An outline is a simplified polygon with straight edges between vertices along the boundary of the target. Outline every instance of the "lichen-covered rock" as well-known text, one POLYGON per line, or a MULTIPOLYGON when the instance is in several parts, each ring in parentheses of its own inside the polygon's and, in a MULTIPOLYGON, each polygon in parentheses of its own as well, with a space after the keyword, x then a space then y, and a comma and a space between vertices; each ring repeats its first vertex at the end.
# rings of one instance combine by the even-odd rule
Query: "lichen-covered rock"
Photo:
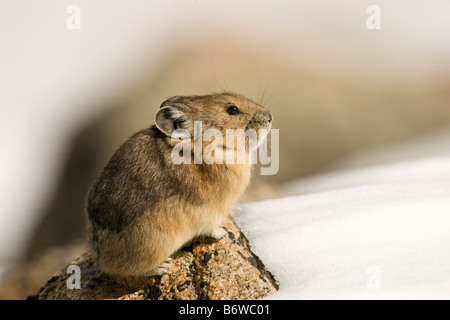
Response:
POLYGON ((278 289, 274 279, 261 262, 250 249, 248 241, 241 231, 237 228, 231 217, 225 227, 228 232, 228 236, 218 241, 208 238, 197 239, 177 252, 172 257, 172 267, 166 275, 147 278, 126 279, 114 279, 101 274, 89 255, 85 253, 70 264, 80 267, 80 289, 69 289, 67 283, 72 283, 74 274, 66 272, 67 268, 54 275, 36 295, 29 297, 33 299, 111 299, 130 300, 153 299, 179 299, 188 300, 211 299, 259 299, 278 289))

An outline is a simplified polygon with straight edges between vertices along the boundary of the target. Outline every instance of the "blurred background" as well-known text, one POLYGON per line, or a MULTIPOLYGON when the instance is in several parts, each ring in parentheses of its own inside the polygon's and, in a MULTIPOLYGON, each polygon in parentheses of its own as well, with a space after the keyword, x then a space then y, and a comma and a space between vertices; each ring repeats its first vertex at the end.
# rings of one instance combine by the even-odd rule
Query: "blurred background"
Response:
POLYGON ((185 0, 181 1, 113 0, 43 0, 39 1, 5 0, 0 3, 0 221, 0 298, 23 298, 39 289, 51 275, 84 250, 85 196, 96 176, 117 147, 134 132, 151 125, 161 102, 173 95, 206 94, 225 90, 237 92, 262 103, 274 114, 274 127, 280 130, 280 165, 278 175, 256 177, 242 201, 256 201, 286 195, 282 186, 295 180, 316 175, 336 168, 352 155, 450 129, 450 3, 444 0, 346 1, 221 1, 185 0), (373 3, 381 9, 381 30, 371 30, 366 27, 367 9, 373 3), (80 29, 71 30, 65 25, 72 15, 66 11, 71 4, 80 7, 80 29))

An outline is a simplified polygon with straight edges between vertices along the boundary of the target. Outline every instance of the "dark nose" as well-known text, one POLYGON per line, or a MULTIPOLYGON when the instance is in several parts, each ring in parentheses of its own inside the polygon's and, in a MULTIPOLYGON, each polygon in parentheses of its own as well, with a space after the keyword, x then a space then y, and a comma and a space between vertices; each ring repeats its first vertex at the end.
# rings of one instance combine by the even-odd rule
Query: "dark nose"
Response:
POLYGON ((273 119, 273 117, 271 113, 269 111, 268 116, 268 122, 271 123, 273 119))

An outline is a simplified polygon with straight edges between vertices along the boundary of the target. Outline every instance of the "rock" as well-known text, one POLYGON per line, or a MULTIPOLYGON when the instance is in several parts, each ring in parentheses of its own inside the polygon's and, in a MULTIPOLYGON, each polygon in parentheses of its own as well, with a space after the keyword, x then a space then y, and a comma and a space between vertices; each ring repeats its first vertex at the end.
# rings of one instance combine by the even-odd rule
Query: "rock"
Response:
POLYGON ((230 217, 225 228, 228 232, 228 236, 218 241, 210 238, 199 238, 172 255, 172 267, 166 275, 147 278, 126 279, 114 279, 100 273, 87 252, 83 254, 70 264, 80 267, 80 289, 69 289, 67 283, 75 276, 66 272, 67 267, 56 274, 42 287, 38 293, 28 298, 41 300, 68 299, 72 300, 83 299, 155 300, 170 299, 196 300, 207 299, 258 299, 276 291, 278 287, 274 279, 256 255, 251 251, 248 240, 230 217))

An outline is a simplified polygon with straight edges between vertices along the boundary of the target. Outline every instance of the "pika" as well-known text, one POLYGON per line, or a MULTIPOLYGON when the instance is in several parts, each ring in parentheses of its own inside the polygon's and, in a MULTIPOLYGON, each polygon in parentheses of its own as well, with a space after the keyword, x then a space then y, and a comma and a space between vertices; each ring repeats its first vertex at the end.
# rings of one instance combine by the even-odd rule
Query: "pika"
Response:
MULTIPOLYGON (((272 123, 272 114, 265 108, 241 95, 228 92, 198 96, 175 96, 163 102, 155 117, 155 124, 134 134, 118 148, 100 174, 88 193, 87 202, 89 250, 102 273, 112 276, 124 277, 161 275, 168 272, 170 265, 170 256, 193 238, 200 236, 210 236, 217 239, 227 236, 227 232, 221 226, 248 185, 251 175, 251 165, 247 160, 242 163, 207 163, 175 164, 171 156, 173 148, 178 142, 171 137, 174 131, 182 129, 192 137, 194 133, 194 121, 201 121, 204 130, 213 128, 219 130, 225 137, 227 129, 257 130, 264 129, 270 130, 272 123)), ((248 144, 243 148, 234 143, 232 152, 248 154, 248 144)), ((225 150, 227 146, 218 144, 216 148, 225 150)), ((202 143, 202 148, 208 146, 202 143)))

